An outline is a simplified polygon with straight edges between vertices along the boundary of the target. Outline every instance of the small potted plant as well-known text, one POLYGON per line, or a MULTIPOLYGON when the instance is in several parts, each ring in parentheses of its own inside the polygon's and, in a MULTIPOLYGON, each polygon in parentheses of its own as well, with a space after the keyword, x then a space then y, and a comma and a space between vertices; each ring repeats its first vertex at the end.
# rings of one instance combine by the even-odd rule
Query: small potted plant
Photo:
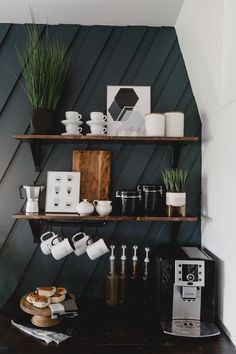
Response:
POLYGON ((166 190, 166 201, 168 216, 172 216, 175 211, 182 216, 186 216, 186 182, 189 174, 189 170, 177 169, 167 169, 162 171, 162 175, 166 190))
POLYGON ((46 30, 44 39, 40 41, 40 35, 38 27, 35 23, 27 27, 27 41, 25 49, 21 53, 17 51, 18 56, 22 69, 22 73, 24 81, 24 88, 33 108, 31 123, 31 132, 34 134, 50 134, 55 128, 55 111, 62 93, 63 87, 70 70, 70 58, 66 53, 64 46, 56 39, 52 40, 50 37, 47 28, 46 30))

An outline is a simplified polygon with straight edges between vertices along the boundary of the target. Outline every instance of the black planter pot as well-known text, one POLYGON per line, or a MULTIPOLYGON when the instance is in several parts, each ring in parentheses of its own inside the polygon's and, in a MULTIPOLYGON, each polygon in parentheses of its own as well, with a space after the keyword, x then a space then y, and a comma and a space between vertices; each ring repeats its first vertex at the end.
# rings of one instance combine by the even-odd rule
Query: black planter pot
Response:
POLYGON ((32 117, 30 125, 32 135, 33 134, 49 134, 55 132, 56 128, 56 119, 55 112, 50 110, 39 108, 35 109, 33 109, 32 113, 32 117))

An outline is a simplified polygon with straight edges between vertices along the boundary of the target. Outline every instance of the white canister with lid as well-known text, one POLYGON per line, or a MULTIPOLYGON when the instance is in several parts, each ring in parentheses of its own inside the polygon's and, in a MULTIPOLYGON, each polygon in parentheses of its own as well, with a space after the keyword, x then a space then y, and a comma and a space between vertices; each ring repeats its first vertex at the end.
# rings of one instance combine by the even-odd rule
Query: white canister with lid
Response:
POLYGON ((164 114, 158 113, 151 113, 145 115, 145 135, 148 136, 157 136, 161 137, 164 136, 165 130, 165 118, 164 114))
POLYGON ((165 118, 165 135, 168 137, 184 137, 184 113, 182 112, 166 112, 165 114, 164 112, 165 118))

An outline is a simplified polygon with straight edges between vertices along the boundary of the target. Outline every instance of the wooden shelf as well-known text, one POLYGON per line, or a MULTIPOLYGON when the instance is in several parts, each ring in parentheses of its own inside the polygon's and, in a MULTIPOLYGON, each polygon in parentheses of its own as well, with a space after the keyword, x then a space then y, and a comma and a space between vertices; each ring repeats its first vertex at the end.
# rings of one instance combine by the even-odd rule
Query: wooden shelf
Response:
POLYGON ((161 142, 159 143, 170 142, 195 142, 199 140, 199 138, 190 136, 188 137, 173 137, 139 136, 114 136, 102 135, 104 136, 99 135, 95 136, 79 135, 20 135, 16 134, 12 136, 18 140, 28 142, 41 142, 48 143, 52 142, 63 143, 70 143, 79 142, 83 143, 96 142, 108 143, 115 142, 140 143, 156 143, 161 142))
POLYGON ((181 137, 173 137, 139 136, 117 136, 99 135, 95 136, 79 135, 27 135, 20 135, 16 134, 12 136, 18 140, 24 142, 29 143, 31 148, 32 155, 35 165, 35 169, 37 172, 41 171, 42 163, 43 159, 42 146, 43 144, 62 143, 66 143, 70 144, 77 143, 83 144, 96 143, 109 144, 113 143, 132 144, 172 144, 172 157, 173 167, 176 167, 178 163, 181 147, 182 144, 194 143, 199 141, 198 137, 189 136, 181 137))
POLYGON ((164 222, 164 221, 169 222, 193 222, 198 221, 199 217, 195 216, 178 217, 158 216, 113 216, 111 215, 103 217, 96 215, 84 216, 80 216, 77 214, 50 213, 35 214, 31 214, 27 215, 24 213, 18 213, 13 215, 13 219, 28 220, 63 221, 70 221, 74 222, 87 221, 130 221, 164 222))

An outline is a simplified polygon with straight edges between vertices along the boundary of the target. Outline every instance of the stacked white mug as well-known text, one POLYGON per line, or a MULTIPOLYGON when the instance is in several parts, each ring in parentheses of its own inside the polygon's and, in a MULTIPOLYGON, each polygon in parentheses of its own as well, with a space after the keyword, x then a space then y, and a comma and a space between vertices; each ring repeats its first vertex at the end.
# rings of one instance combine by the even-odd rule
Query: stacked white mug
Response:
POLYGON ((107 124, 107 117, 101 112, 91 112, 90 115, 91 120, 90 120, 86 122, 90 127, 91 132, 86 135, 103 135, 107 132, 107 128, 105 127, 107 124))
POLYGON ((67 133, 62 133, 62 135, 80 135, 82 131, 82 128, 79 126, 82 125, 82 120, 81 122, 82 115, 75 111, 66 111, 65 114, 66 120, 62 120, 61 123, 65 126, 66 132, 67 133))

